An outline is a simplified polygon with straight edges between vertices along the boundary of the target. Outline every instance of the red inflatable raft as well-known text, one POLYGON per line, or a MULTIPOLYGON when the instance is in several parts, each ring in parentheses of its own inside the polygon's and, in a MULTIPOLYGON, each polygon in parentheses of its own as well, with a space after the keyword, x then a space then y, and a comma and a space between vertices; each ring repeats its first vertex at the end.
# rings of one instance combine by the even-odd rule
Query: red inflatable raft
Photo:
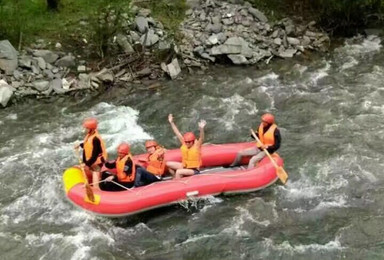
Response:
MULTIPOLYGON (((119 217, 133 214, 151 209, 184 201, 192 197, 197 198, 209 195, 249 192, 262 189, 275 183, 278 178, 276 174, 276 169, 267 156, 256 167, 252 169, 228 168, 216 168, 209 170, 203 170, 201 174, 183 178, 179 180, 170 180, 153 183, 149 185, 119 192, 98 191, 94 191, 95 198, 94 202, 89 201, 86 195, 84 184, 85 180, 80 168, 72 167, 66 170, 63 175, 64 188, 68 199, 76 205, 95 214, 112 217, 119 217)), ((234 159, 238 151, 256 145, 252 142, 246 143, 223 144, 217 145, 211 144, 203 145, 202 150, 202 158, 203 168, 219 167, 225 165, 229 165, 234 159)), ((169 161, 181 161, 181 154, 179 149, 175 149, 166 151, 165 159, 169 161)), ((283 166, 283 160, 275 153, 273 156, 279 166, 283 166)), ((139 158, 146 158, 145 153, 134 157, 135 161, 139 163, 139 158)), ((247 163, 248 159, 242 162, 247 163)))

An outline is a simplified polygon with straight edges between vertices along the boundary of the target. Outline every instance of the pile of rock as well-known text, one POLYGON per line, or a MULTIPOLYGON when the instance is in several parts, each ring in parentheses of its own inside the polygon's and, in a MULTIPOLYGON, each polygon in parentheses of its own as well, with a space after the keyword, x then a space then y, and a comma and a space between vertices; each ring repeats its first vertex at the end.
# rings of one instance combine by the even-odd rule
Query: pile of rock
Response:
POLYGON ((77 78, 73 76, 67 76, 71 69, 76 67, 75 57, 70 54, 41 49, 26 49, 20 55, 7 39, 0 42, 0 103, 5 107, 12 96, 16 99, 31 95, 39 97, 48 96, 56 94, 61 94, 81 89, 97 89, 104 75, 97 75, 98 77, 86 74, 89 69, 84 65, 78 66, 77 70, 79 74, 77 78))
POLYGON ((290 58, 301 53, 306 49, 324 49, 329 43, 329 38, 326 34, 319 32, 313 27, 316 23, 312 22, 307 25, 295 25, 291 19, 287 18, 281 20, 275 23, 270 23, 265 15, 260 11, 247 2, 241 5, 217 0, 194 0, 195 4, 193 8, 189 9, 186 13, 187 17, 183 23, 181 29, 185 37, 180 48, 183 54, 185 64, 192 66, 201 66, 201 61, 216 62, 218 58, 227 58, 234 64, 255 64, 261 60, 265 60, 269 61, 273 56, 284 58, 290 58))

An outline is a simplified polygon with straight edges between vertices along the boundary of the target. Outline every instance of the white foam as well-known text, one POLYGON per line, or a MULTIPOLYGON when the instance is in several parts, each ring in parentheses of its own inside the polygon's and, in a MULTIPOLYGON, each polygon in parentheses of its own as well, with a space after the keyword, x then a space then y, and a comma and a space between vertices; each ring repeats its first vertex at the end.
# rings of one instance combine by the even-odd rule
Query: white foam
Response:
POLYGON ((348 61, 344 63, 341 67, 341 71, 346 70, 355 66, 359 64, 359 62, 353 57, 349 56, 348 58, 347 56, 348 61))
POLYGON ((340 241, 336 238, 332 241, 327 242, 329 243, 323 244, 319 244, 315 243, 306 245, 300 244, 296 245, 292 245, 287 241, 285 241, 280 244, 275 244, 271 239, 267 238, 262 242, 262 243, 264 247, 268 250, 279 251, 291 254, 291 255, 299 253, 301 254, 306 253, 317 253, 320 251, 337 251, 345 249, 341 245, 340 241))
POLYGON ((328 76, 328 72, 331 67, 330 63, 328 62, 326 62, 324 67, 313 73, 312 72, 311 79, 314 84, 317 84, 318 80, 319 80, 327 76, 328 76))
POLYGON ((16 113, 12 113, 8 114, 5 118, 5 119, 12 120, 17 120, 18 117, 16 113))
POLYGON ((130 107, 126 106, 117 106, 105 103, 100 103, 91 109, 90 113, 97 117, 99 122, 99 131, 106 143, 108 148, 106 149, 109 151, 115 151, 117 147, 121 142, 125 142, 132 143, 146 139, 150 139, 152 137, 145 132, 141 126, 137 123, 139 115, 139 111, 135 110, 130 107))
POLYGON ((189 238, 181 243, 174 245, 177 247, 188 244, 189 243, 193 243, 203 239, 206 239, 216 237, 216 235, 211 235, 205 234, 203 235, 193 236, 189 238))

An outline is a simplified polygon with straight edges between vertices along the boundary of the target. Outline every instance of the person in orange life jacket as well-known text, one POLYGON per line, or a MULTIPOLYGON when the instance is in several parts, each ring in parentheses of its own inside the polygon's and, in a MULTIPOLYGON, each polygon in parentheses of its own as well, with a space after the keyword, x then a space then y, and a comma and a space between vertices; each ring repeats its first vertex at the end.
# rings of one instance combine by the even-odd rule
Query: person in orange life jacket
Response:
MULTIPOLYGON (((147 140, 145 143, 145 148, 147 149, 148 155, 147 159, 142 161, 146 163, 146 172, 151 175, 147 176, 143 176, 148 177, 151 179, 147 180, 143 180, 148 183, 149 180, 150 183, 159 180, 161 180, 161 178, 166 172, 166 163, 164 159, 165 151, 165 149, 159 145, 156 141, 152 140, 147 140)), ((142 180, 144 179, 143 177, 142 175, 142 180)))
POLYGON ((234 161, 230 166, 232 167, 238 165, 241 161, 243 157, 248 156, 252 156, 250 160, 248 165, 248 169, 253 168, 257 162, 264 158, 266 154, 263 150, 263 148, 267 150, 270 154, 272 154, 279 149, 281 142, 281 137, 280 132, 275 123, 275 119, 273 115, 269 113, 265 113, 267 114, 262 115, 261 119, 262 121, 260 125, 256 134, 260 140, 263 144, 263 146, 258 144, 251 148, 245 149, 239 152, 238 153, 234 161))
POLYGON ((206 124, 206 120, 201 120, 198 124, 200 131, 200 137, 196 140, 195 136, 192 132, 188 132, 182 135, 173 121, 173 115, 169 113, 168 119, 175 134, 178 138, 181 144, 182 162, 167 162, 166 164, 174 178, 177 179, 187 176, 198 174, 201 164, 201 147, 204 140, 204 128, 206 124))
POLYGON ((83 148, 83 162, 85 166, 85 171, 88 175, 92 174, 92 180, 94 188, 99 189, 99 184, 98 184, 100 177, 99 170, 100 172, 101 167, 107 158, 107 153, 104 142, 99 134, 97 130, 98 122, 96 118, 88 118, 83 121, 83 127, 88 131, 84 139, 83 143, 74 145, 76 150, 80 147, 83 148))
POLYGON ((101 172, 101 179, 105 181, 99 184, 102 190, 111 191, 122 191, 126 189, 117 185, 113 181, 127 188, 131 188, 135 186, 139 186, 140 177, 137 173, 137 169, 130 152, 130 145, 126 143, 122 143, 118 146, 117 151, 118 155, 116 160, 107 162, 104 164, 106 168, 111 169, 116 169, 116 173, 112 173, 108 171, 101 172))

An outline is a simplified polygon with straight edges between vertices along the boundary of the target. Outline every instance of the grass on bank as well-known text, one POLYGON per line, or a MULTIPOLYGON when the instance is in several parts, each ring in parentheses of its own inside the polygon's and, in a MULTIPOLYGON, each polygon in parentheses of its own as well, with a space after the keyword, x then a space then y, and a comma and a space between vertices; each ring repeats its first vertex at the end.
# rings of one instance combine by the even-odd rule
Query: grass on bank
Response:
MULTIPOLYGON (((57 12, 48 10, 46 0, 0 0, 0 39, 9 39, 15 47, 21 43, 24 47, 40 38, 53 43, 58 42, 74 45, 81 44, 83 38, 89 41, 93 41, 95 45, 102 45, 99 41, 104 41, 113 33, 120 29, 121 21, 121 17, 115 17, 125 13, 129 14, 131 0, 59 0, 59 7, 57 12), (103 27, 101 21, 109 21, 115 19, 112 23, 114 28, 103 27), (113 10, 114 15, 108 17, 104 14, 106 10, 113 10)), ((184 18, 187 7, 185 0, 148 0, 144 1, 137 1, 139 6, 151 9, 153 16, 162 22, 166 29, 175 35, 179 25, 184 18)))
POLYGON ((46 0, 0 0, 0 39, 9 39, 17 47, 21 41, 22 45, 27 45, 33 42, 37 39, 43 39, 48 41, 73 43, 83 40, 80 38, 84 37, 88 40, 91 38, 96 30, 95 26, 99 25, 100 16, 107 7, 114 8, 122 12, 128 12, 129 8, 130 0, 60 0, 58 11, 49 11, 47 8, 46 0))

